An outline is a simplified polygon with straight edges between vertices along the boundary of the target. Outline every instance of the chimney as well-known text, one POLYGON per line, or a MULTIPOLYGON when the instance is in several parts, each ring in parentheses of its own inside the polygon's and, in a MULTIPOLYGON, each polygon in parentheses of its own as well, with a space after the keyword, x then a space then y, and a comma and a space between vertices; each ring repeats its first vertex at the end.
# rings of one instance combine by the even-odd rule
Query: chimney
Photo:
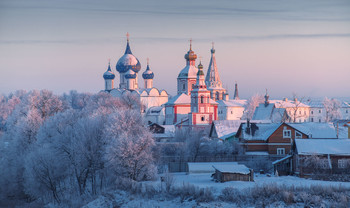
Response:
POLYGON ((250 127, 251 129, 250 123, 250 119, 247 119, 247 123, 246 132, 249 136, 250 134, 250 127))

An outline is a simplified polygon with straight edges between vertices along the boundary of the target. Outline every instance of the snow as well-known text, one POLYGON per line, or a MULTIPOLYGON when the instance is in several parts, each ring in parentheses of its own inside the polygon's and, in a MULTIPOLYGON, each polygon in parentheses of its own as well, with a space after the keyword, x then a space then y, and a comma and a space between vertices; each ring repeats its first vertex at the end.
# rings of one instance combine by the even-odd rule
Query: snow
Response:
POLYGON ((213 123, 215 130, 217 134, 217 137, 221 139, 225 139, 230 136, 235 135, 235 134, 239 128, 240 124, 247 121, 241 120, 215 120, 217 121, 213 121, 213 123))
POLYGON ((216 101, 219 105, 220 106, 236 107, 245 107, 246 103, 247 105, 247 100, 233 100, 231 99, 226 101, 224 100, 220 100, 216 101))
POLYGON ((171 98, 166 104, 186 104, 190 105, 191 101, 190 96, 184 93, 180 94, 182 95, 177 95, 171 98))
POLYGON ((339 155, 350 155, 350 139, 295 139, 295 142, 298 154, 301 155, 324 154, 339 155))
POLYGON ((223 164, 214 164, 213 167, 221 172, 229 173, 233 173, 248 174, 250 173, 250 169, 245 166, 246 165, 238 164, 229 165, 223 164))
POLYGON ((333 138, 337 138, 336 131, 335 127, 334 127, 333 123, 319 123, 309 122, 306 122, 302 123, 288 123, 290 126, 298 130, 307 135, 311 136, 311 138, 326 139, 333 138))
POLYGON ((197 162, 193 163, 188 163, 188 172, 189 174, 196 173, 214 173, 215 171, 213 167, 213 166, 218 167, 224 168, 226 167, 230 167, 238 165, 238 163, 236 162, 197 162))
POLYGON ((130 54, 124 54, 118 61, 117 65, 121 65, 120 64, 125 66, 128 65, 137 65, 138 61, 136 57, 134 55, 130 54))
POLYGON ((197 77, 198 68, 192 65, 186 65, 185 68, 182 69, 178 77, 179 78, 191 78, 196 79, 197 77))
POLYGON ((250 134, 247 134, 245 129, 246 129, 247 124, 242 124, 242 127, 243 139, 248 140, 261 140, 266 141, 271 134, 278 129, 278 127, 282 124, 272 123, 257 123, 255 124, 259 129, 255 131, 254 135, 253 137, 252 132, 251 130, 250 134))
POLYGON ((244 181, 228 181, 224 183, 219 183, 212 181, 211 173, 194 174, 178 173, 174 173, 173 175, 175 179, 175 184, 180 186, 186 183, 192 184, 201 188, 209 187, 210 188, 214 188, 216 192, 221 192, 224 188, 229 187, 233 187, 242 190, 246 188, 252 188, 257 185, 273 184, 280 185, 292 186, 292 185, 300 187, 309 187, 312 185, 322 185, 326 186, 330 185, 337 186, 341 185, 345 187, 350 187, 350 182, 346 182, 324 181, 307 179, 294 176, 281 176, 277 177, 275 176, 269 177, 263 174, 255 174, 254 178, 254 182, 244 181))
POLYGON ((277 108, 293 108, 297 107, 300 108, 305 107, 309 107, 309 106, 299 101, 294 102, 296 101, 286 100, 288 101, 280 100, 269 100, 270 103, 274 103, 277 108))
POLYGON ((259 105, 255 110, 253 117, 254 120, 271 120, 271 122, 281 122, 285 113, 285 109, 283 108, 275 108, 275 104, 271 103, 266 106, 264 105, 266 104, 259 104, 259 105))
POLYGON ((271 163, 274 165, 279 163, 283 161, 292 157, 292 155, 288 155, 285 157, 280 159, 273 162, 271 163))

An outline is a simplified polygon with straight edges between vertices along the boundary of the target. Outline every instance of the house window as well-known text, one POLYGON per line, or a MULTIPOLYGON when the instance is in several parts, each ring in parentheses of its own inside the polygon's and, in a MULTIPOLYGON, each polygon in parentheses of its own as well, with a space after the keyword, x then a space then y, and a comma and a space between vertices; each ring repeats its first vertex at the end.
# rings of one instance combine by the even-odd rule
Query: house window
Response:
POLYGON ((347 164, 347 160, 343 159, 339 159, 338 162, 338 168, 346 168, 347 164))
POLYGON ((311 111, 311 114, 313 114, 313 111, 311 111))
POLYGON ((319 119, 319 122, 321 122, 321 119, 319 119))
POLYGON ((183 90, 185 90, 185 84, 183 84, 183 90))
POLYGON ((311 118, 311 122, 314 122, 314 120, 315 119, 311 118))
POLYGON ((302 134, 300 132, 296 131, 295 132, 295 138, 297 139, 302 138, 302 134))
POLYGON ((277 148, 277 155, 285 155, 285 148, 277 148))
POLYGON ((205 119, 203 115, 201 118, 201 121, 205 121, 203 120, 205 119))
POLYGON ((346 113, 348 113, 348 110, 346 110, 346 113))
POLYGON ((201 103, 204 103, 204 98, 205 97, 201 96, 201 103))
POLYGON ((320 160, 320 164, 319 162, 320 168, 325 169, 329 169, 329 164, 327 159, 324 159, 320 160))
POLYGON ((285 129, 283 131, 283 138, 291 138, 291 130, 287 130, 285 126, 285 129))
POLYGON ((319 113, 321 113, 321 110, 319 110, 319 113))

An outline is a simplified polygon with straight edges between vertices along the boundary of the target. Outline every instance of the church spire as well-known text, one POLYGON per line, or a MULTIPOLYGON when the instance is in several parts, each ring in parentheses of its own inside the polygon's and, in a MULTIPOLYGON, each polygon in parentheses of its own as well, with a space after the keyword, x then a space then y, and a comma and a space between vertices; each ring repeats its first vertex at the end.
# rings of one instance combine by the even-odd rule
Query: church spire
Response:
POLYGON ((238 88, 237 81, 235 84, 234 98, 232 99, 236 100, 239 100, 238 88))
POLYGON ((125 54, 132 54, 129 43, 129 39, 130 35, 129 33, 126 34, 127 40, 127 44, 125 52, 125 54))
POLYGON ((214 41, 212 44, 211 55, 211 57, 209 67, 206 76, 205 81, 208 88, 222 88, 222 83, 220 79, 216 63, 215 52, 214 45, 214 41))

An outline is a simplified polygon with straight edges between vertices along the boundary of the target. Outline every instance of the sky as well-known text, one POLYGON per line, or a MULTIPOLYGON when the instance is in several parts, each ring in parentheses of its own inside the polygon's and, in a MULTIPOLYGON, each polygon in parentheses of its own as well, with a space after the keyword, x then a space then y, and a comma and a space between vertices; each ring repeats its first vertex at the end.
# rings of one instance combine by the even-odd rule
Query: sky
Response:
MULTIPOLYGON (((176 79, 181 69, 185 67, 184 55, 189 49, 189 39, 193 38, 192 49, 201 58, 206 73, 210 59, 210 50, 214 41, 215 43, 217 65, 223 84, 228 90, 232 99, 235 81, 238 83, 240 97, 248 98, 256 93, 264 94, 267 88, 271 98, 291 97, 294 92, 299 96, 318 97, 350 97, 350 0, 344 0, 278 0, 274 1, 270 0, 178 0, 174 1, 158 0, 145 1, 141 0, 101 0, 97 1, 87 0, 0 0, 0 93, 7 94, 19 89, 48 89, 58 93, 66 93, 73 89, 79 92, 97 92, 104 89, 103 73, 107 70, 109 58, 113 69, 116 74, 115 66, 119 58, 124 54, 126 43, 126 32, 130 33, 130 43, 133 54, 140 60, 142 66, 141 73, 146 69, 146 61, 149 57, 151 70, 155 73, 154 87, 167 90, 170 95, 176 95, 176 79)), ((119 83, 119 75, 114 82, 119 83)), ((143 79, 138 81, 143 85, 143 79)))

